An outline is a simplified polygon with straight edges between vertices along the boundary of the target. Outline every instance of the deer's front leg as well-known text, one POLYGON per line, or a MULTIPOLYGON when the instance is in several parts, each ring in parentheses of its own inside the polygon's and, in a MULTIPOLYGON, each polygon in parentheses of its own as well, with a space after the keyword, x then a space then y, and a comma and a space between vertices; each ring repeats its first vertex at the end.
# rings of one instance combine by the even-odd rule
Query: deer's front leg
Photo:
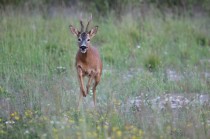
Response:
POLYGON ((80 90, 84 98, 85 96, 86 98, 86 93, 84 87, 83 77, 83 73, 81 67, 77 67, 78 77, 80 86, 80 90))
POLYGON ((89 89, 93 79, 93 76, 92 71, 89 76, 88 82, 86 86, 86 90, 87 88, 86 93, 88 94, 89 93, 89 89))

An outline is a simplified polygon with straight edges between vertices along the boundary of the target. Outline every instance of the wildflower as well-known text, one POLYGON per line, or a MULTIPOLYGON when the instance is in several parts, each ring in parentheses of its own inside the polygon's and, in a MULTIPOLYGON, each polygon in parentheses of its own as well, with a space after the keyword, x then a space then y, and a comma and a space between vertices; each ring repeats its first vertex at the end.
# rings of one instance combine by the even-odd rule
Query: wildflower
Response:
POLYGON ((6 120, 5 124, 14 124, 15 122, 11 120, 7 121, 6 120))
POLYGON ((119 130, 118 129, 116 133, 117 137, 121 137, 122 136, 122 132, 119 130))
POLYGON ((14 119, 18 121, 20 118, 17 114, 14 118, 14 119))
POLYGON ((45 133, 41 135, 41 139, 42 137, 45 138, 46 138, 47 134, 45 133))
POLYGON ((25 117, 30 118, 32 117, 33 113, 31 110, 27 110, 24 112, 25 116, 25 117))
POLYGON ((138 132, 138 130, 135 126, 134 128, 133 126, 132 131, 134 133, 138 132))
POLYGON ((58 133, 58 130, 55 128, 53 128, 53 132, 56 133, 58 133))
POLYGON ((29 134, 29 130, 27 130, 23 133, 25 134, 29 134))
POLYGON ((16 112, 12 113, 11 112, 10 116, 13 117, 16 115, 16 112))
POLYGON ((187 126, 188 127, 192 127, 194 125, 192 123, 188 123, 187 126))
POLYGON ((137 139, 137 137, 133 135, 131 139, 137 139))
POLYGON ((40 120, 44 121, 48 121, 49 119, 47 118, 49 117, 44 116, 40 117, 40 120))
POLYGON ((114 132, 118 129, 115 127, 113 127, 112 130, 114 132))
POLYGON ((99 131, 101 129, 100 126, 98 126, 95 128, 99 131))
POLYGON ((71 124, 73 124, 75 121, 71 119, 70 119, 67 121, 71 124))
POLYGON ((77 136, 81 136, 81 133, 80 132, 76 132, 76 133, 77 136))
POLYGON ((121 102, 119 100, 115 99, 113 100, 114 104, 114 105, 119 106, 121 105, 121 102))
POLYGON ((139 135, 140 137, 144 135, 144 133, 140 128, 139 133, 139 135))
POLYGON ((134 127, 131 125, 126 125, 125 128, 125 130, 130 130, 134 127))
POLYGON ((108 125, 104 125, 104 129, 108 130, 106 129, 108 129, 108 125))
POLYGON ((85 121, 84 119, 80 118, 79 121, 81 123, 85 121))
POLYGON ((50 124, 54 124, 55 122, 51 120, 50 123, 50 124))
POLYGON ((18 121, 20 118, 19 114, 16 112, 12 113, 11 112, 10 116, 13 120, 14 119, 18 121))
POLYGON ((3 130, 0 130, 0 135, 6 134, 7 133, 3 130))

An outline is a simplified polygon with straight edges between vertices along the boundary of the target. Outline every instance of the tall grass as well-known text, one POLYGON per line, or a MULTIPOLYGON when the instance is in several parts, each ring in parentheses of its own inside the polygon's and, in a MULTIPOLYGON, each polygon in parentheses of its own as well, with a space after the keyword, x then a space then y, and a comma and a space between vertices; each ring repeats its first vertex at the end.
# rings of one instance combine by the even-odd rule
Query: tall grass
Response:
POLYGON ((193 96, 210 93, 210 80, 209 76, 210 72, 210 50, 209 17, 200 17, 199 19, 191 17, 179 17, 175 18, 169 15, 166 16, 165 20, 155 14, 149 15, 144 19, 139 18, 128 15, 122 17, 122 21, 119 21, 112 15, 108 18, 93 19, 93 24, 99 25, 99 30, 92 42, 99 50, 102 58, 104 67, 103 72, 102 79, 97 91, 97 109, 92 108, 92 95, 90 94, 84 101, 80 111, 77 111, 76 106, 79 94, 79 90, 74 65, 75 56, 77 49, 75 37, 69 33, 69 23, 79 26, 76 15, 72 14, 68 15, 64 12, 57 10, 55 15, 51 16, 44 15, 40 12, 34 13, 23 13, 17 10, 13 11, 2 11, 0 17, 0 101, 0 137, 5 138, 119 138, 210 138, 210 122, 209 102, 204 105, 200 104, 186 106, 175 110, 169 107, 162 109, 153 107, 150 100, 166 94, 172 94, 188 96, 193 100, 193 96), (131 101, 137 97, 141 97, 142 102, 140 106, 134 105, 131 101), (172 71, 176 73, 174 79, 170 79, 168 71, 172 71))

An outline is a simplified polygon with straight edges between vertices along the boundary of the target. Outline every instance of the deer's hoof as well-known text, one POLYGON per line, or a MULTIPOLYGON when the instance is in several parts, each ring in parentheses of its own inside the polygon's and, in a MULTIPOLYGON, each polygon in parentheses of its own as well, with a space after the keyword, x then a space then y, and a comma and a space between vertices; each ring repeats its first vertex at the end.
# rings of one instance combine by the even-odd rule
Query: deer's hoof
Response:
POLYGON ((84 91, 83 93, 83 97, 86 97, 86 93, 84 91))

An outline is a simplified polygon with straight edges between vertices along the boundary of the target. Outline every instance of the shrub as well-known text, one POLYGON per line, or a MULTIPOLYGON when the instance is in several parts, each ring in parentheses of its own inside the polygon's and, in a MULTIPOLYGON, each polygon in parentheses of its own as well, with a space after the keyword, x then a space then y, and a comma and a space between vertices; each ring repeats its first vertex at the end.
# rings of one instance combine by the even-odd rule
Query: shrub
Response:
POLYGON ((153 71, 157 70, 160 64, 160 59, 158 55, 151 53, 153 54, 149 54, 144 61, 144 64, 147 70, 148 69, 149 71, 153 71))

